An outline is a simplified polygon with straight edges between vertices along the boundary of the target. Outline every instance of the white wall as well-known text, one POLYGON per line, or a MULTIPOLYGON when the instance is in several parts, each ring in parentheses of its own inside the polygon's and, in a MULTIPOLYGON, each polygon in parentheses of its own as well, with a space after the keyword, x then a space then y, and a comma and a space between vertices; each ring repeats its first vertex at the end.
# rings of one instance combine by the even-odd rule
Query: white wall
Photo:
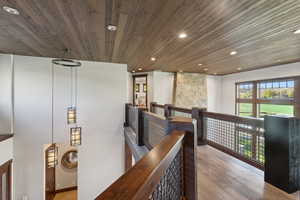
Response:
POLYGON ((56 180, 55 178, 56 186, 56 190, 58 190, 72 187, 77 186, 77 169, 68 169, 63 166, 61 160, 62 162, 62 158, 66 152, 73 150, 76 150, 76 147, 73 147, 67 144, 56 144, 58 147, 58 164, 55 169, 55 174, 56 180))
POLYGON ((153 101, 159 104, 172 104, 173 102, 173 98, 174 78, 174 73, 162 72, 154 71, 153 74, 153 101))
POLYGON ((222 81, 221 83, 222 78, 218 76, 212 76, 208 75, 207 77, 206 75, 207 81, 207 110, 210 112, 220 112, 221 108, 221 97, 222 91, 221 87, 222 81))
MULTIPOLYGON (((78 118, 79 125, 83 127, 83 145, 79 147, 79 165, 78 172, 79 200, 92 200, 123 173, 123 137, 124 105, 127 101, 127 82, 128 74, 126 65, 83 61, 83 66, 79 70, 79 85, 78 118)), ((44 175, 43 144, 50 144, 50 111, 51 107, 50 100, 50 58, 40 58, 34 57, 16 56, 15 61, 16 74, 15 81, 15 111, 16 115, 15 126, 14 149, 15 157, 14 162, 15 200, 21 199, 23 195, 27 195, 30 200, 42 200, 44 192, 44 175)), ((55 133, 54 142, 59 143, 69 143, 69 130, 66 121, 66 108, 70 103, 69 90, 68 70, 56 66, 55 99, 55 133)))
POLYGON ((248 81, 253 80, 270 79, 275 78, 292 76, 296 76, 300 75, 300 64, 299 62, 297 63, 277 66, 263 69, 246 72, 243 72, 225 76, 222 77, 221 85, 222 85, 221 111, 221 112, 231 114, 235 114, 235 83, 238 82, 248 81))
POLYGON ((0 134, 6 134, 11 133, 11 126, 10 128, 11 122, 11 72, 11 67, 10 56, 8 56, 0 55, 0 134))
POLYGON ((1 142, 0 143, 0 166, 7 162, 8 161, 12 159, 13 159, 13 138, 12 138, 5 140, 1 142))

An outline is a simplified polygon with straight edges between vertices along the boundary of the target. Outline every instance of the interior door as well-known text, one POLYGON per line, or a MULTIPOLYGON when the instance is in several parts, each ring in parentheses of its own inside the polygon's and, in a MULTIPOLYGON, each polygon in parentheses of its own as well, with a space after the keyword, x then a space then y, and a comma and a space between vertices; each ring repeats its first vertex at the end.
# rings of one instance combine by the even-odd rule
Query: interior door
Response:
POLYGON ((4 164, 0 166, 0 200, 11 200, 11 167, 12 161, 9 161, 4 164))
POLYGON ((53 200, 55 196, 55 167, 51 168, 48 168, 48 151, 49 151, 51 146, 47 148, 45 152, 45 180, 46 178, 45 183, 46 189, 45 194, 46 200, 53 200))

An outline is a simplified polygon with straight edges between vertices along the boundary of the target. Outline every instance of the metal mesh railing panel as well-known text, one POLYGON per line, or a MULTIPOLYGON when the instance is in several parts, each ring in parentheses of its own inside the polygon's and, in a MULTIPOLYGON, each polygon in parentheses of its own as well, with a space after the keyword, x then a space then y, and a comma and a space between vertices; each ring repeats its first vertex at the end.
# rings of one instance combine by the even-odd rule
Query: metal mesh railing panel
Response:
POLYGON ((263 166, 265 161, 264 150, 264 129, 245 123, 229 121, 224 120, 220 119, 216 119, 212 117, 204 117, 204 129, 208 142, 213 142, 211 143, 216 144, 225 150, 229 150, 230 152, 234 153, 240 157, 244 158, 245 161, 249 160, 256 163, 261 166, 263 166))
POLYGON ((182 155, 182 151, 179 151, 175 158, 170 165, 161 179, 155 190, 149 198, 149 200, 181 200, 183 195, 182 185, 183 175, 182 170, 183 172, 182 165, 183 160, 182 155))

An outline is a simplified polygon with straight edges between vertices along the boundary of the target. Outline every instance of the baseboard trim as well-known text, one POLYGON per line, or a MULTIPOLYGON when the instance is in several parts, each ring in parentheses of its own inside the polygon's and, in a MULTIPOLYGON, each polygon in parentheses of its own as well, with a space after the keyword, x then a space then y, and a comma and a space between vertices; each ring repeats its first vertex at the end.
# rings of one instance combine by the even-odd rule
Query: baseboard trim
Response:
POLYGON ((74 187, 70 187, 61 189, 55 191, 55 193, 60 193, 74 190, 77 190, 79 188, 76 186, 72 186, 74 187))

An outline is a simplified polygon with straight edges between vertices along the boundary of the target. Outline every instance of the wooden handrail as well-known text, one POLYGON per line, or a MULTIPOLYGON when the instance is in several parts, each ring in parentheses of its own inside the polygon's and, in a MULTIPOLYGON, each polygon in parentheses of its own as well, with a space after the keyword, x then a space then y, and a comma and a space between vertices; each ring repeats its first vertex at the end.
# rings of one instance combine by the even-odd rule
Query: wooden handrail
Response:
POLYGON ((14 136, 12 135, 14 134, 5 134, 1 135, 0 133, 0 142, 8 139, 14 136))
POLYGON ((182 131, 173 131, 171 135, 166 136, 160 144, 155 147, 138 162, 128 171, 115 182, 101 194, 95 200, 144 200, 149 198, 149 197, 155 189, 161 178, 164 174, 166 170, 182 147, 183 143, 186 133, 182 131))
POLYGON ((264 128, 264 120, 262 119, 250 117, 245 117, 233 115, 227 114, 218 113, 210 112, 203 112, 203 116, 226 121, 235 123, 248 124, 256 127, 263 128, 264 128))

